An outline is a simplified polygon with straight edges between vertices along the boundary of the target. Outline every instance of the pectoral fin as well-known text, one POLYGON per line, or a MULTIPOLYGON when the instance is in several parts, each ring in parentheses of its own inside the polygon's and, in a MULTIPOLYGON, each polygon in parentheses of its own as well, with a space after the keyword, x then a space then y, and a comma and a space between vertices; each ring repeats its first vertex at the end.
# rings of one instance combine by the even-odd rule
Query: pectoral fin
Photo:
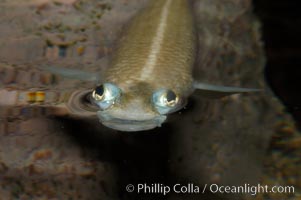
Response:
POLYGON ((234 94, 239 93, 243 93, 256 92, 263 91, 259 89, 249 88, 231 87, 214 85, 203 83, 198 82, 194 82, 193 85, 195 92, 203 97, 212 98, 220 98, 225 96, 234 94))
POLYGON ((67 78, 80 80, 87 81, 91 81, 95 82, 99 80, 99 78, 98 74, 90 72, 83 71, 81 70, 65 68, 52 66, 41 66, 40 69, 45 70, 51 73, 59 75, 67 78))

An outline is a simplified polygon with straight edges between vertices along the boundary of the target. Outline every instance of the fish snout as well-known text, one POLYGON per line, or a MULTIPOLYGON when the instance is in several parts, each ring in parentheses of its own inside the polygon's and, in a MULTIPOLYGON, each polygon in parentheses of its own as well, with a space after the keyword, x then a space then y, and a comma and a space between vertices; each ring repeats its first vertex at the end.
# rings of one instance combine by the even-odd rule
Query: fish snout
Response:
POLYGON ((125 131, 129 132, 134 131, 138 131, 149 130, 158 127, 160 127, 167 117, 165 115, 161 115, 153 112, 146 112, 146 110, 138 107, 125 109, 121 110, 122 109, 113 110, 99 111, 98 110, 97 115, 103 125, 120 131, 125 131))

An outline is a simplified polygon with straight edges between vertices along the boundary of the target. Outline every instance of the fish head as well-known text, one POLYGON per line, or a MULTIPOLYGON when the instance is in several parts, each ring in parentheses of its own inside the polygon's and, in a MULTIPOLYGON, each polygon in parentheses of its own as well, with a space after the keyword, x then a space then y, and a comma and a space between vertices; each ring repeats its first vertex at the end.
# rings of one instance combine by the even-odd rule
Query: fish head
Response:
POLYGON ((163 122, 165 122, 168 114, 175 112, 184 106, 183 102, 180 97, 171 90, 163 88, 154 88, 146 83, 139 83, 126 87, 119 87, 115 84, 111 83, 103 83, 95 88, 91 95, 93 103, 98 106, 100 110, 97 113, 97 115, 103 125, 107 126, 107 127, 121 131, 138 131, 149 130, 161 126, 163 122))

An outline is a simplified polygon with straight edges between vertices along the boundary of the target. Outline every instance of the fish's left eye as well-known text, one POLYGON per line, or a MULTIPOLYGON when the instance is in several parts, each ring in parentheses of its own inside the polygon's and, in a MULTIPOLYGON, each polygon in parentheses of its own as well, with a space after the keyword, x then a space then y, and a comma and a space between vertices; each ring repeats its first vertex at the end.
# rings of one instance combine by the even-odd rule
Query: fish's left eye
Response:
POLYGON ((95 104, 99 106, 102 110, 104 110, 108 108, 114 104, 116 100, 120 97, 121 93, 121 91, 116 85, 109 83, 104 83, 104 84, 97 86, 92 93, 92 97, 94 101, 95 104))
POLYGON ((154 105, 154 106, 160 114, 166 114, 175 111, 179 109, 179 99, 177 95, 171 90, 164 89, 160 89, 153 93, 152 98, 152 102, 154 105))
POLYGON ((165 93, 165 97, 164 100, 166 104, 166 105, 170 106, 174 106, 176 105, 178 101, 178 97, 177 96, 173 91, 169 90, 165 93))

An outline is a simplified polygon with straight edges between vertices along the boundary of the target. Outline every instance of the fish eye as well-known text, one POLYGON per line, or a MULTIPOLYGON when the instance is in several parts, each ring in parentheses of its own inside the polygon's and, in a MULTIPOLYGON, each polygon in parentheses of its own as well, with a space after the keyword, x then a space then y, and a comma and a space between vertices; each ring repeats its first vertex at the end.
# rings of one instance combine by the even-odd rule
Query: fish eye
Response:
POLYGON ((160 114, 166 114, 179 109, 179 99, 177 95, 171 90, 164 89, 160 89, 153 93, 152 97, 152 101, 155 107, 160 114))
POLYGON ((171 106, 175 106, 177 104, 178 100, 178 98, 174 92, 170 90, 168 90, 165 94, 165 98, 164 98, 166 105, 171 106))
POLYGON ((103 84, 98 86, 94 89, 92 93, 92 97, 94 101, 95 104, 99 106, 102 110, 104 110, 108 108, 114 104, 116 100, 120 97, 121 93, 121 90, 116 85, 109 83, 105 83, 103 84))
POLYGON ((99 87, 98 85, 92 93, 92 96, 95 100, 100 101, 104 98, 104 94, 105 88, 104 90, 104 85, 100 85, 99 87))

